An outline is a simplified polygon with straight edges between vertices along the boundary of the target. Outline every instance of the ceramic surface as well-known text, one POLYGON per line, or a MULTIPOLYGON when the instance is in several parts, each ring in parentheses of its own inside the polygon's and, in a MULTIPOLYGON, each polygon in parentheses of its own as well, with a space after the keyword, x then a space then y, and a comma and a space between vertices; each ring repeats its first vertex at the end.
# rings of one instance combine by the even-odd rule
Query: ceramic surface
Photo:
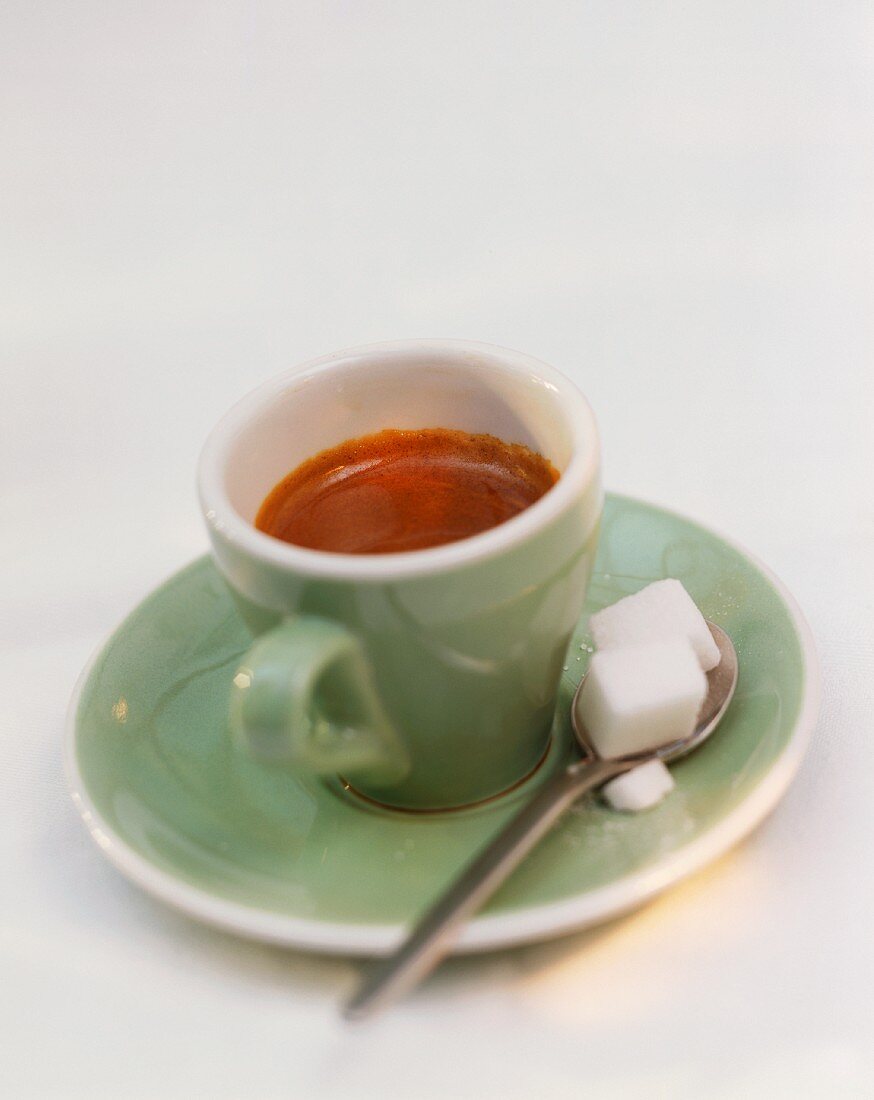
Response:
POLYGON ((222 580, 207 557, 188 566, 145 600, 122 624, 87 669, 71 704, 66 761, 74 798, 92 835, 107 856, 138 884, 193 916, 246 935, 312 949, 365 954, 390 950, 407 923, 444 887, 452 875, 570 750, 569 700, 589 657, 585 623, 590 612, 663 576, 680 577, 706 615, 730 632, 738 652, 741 672, 737 694, 721 727, 699 751, 672 767, 677 788, 658 808, 625 817, 588 798, 567 816, 465 931, 459 950, 476 950, 518 943, 593 923, 634 906, 724 851, 759 822, 781 796, 800 761, 818 704, 816 660, 805 623, 790 596, 767 570, 730 542, 677 515, 627 498, 607 496, 600 549, 584 612, 565 661, 553 748, 542 770, 517 791, 475 811, 414 815, 371 808, 343 791, 337 782, 262 766, 234 751, 226 731, 227 681, 251 639, 222 580))

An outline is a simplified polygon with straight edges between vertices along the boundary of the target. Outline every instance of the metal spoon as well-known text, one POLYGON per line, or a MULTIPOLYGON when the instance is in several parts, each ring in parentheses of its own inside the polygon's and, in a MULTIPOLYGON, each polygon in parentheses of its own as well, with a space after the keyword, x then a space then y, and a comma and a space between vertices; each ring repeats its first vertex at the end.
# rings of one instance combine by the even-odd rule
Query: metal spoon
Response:
POLYGON ((417 985, 447 954, 464 924, 487 900, 560 817, 580 796, 646 761, 658 758, 668 762, 689 753, 705 740, 720 722, 734 693, 738 675, 737 655, 730 638, 721 628, 708 621, 709 629, 720 650, 721 662, 707 674, 708 690, 695 730, 688 737, 644 752, 620 758, 600 758, 590 740, 576 710, 585 676, 578 687, 572 703, 572 725, 583 756, 549 779, 537 794, 469 864, 422 918, 404 944, 392 955, 376 963, 346 1007, 343 1015, 350 1020, 359 1020, 382 1009, 417 985))

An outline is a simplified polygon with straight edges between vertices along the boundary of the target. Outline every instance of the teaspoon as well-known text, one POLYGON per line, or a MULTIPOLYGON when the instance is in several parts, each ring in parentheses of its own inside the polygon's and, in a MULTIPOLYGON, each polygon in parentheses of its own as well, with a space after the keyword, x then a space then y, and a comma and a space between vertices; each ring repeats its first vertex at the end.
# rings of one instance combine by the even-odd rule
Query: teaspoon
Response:
POLYGON ((343 1012, 348 1020, 360 1020, 384 1008, 416 986, 447 955, 466 921, 481 907, 569 807, 585 793, 650 760, 673 761, 697 748, 713 731, 725 713, 739 677, 736 651, 727 633, 708 620, 708 626, 720 652, 720 663, 707 674, 708 688, 695 729, 688 737, 628 756, 600 758, 578 714, 577 704, 585 677, 581 681, 574 695, 571 713, 573 729, 582 756, 551 777, 540 790, 471 861, 420 920, 404 943, 391 955, 377 962, 343 1012))

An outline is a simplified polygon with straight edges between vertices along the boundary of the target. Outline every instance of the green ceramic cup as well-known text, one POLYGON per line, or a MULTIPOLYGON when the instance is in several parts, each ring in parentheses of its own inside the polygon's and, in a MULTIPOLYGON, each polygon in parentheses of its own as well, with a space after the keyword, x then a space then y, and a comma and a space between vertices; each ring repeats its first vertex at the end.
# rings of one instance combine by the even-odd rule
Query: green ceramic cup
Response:
POLYGON ((411 341, 365 346, 318 359, 267 382, 231 410, 210 434, 199 464, 199 492, 215 558, 256 638, 230 683, 230 733, 241 749, 270 766, 289 766, 342 777, 359 792, 388 805, 413 809, 440 809, 472 804, 507 790, 535 769, 548 747, 559 681, 570 635, 580 614, 594 557, 602 503, 597 430, 591 409, 576 387, 558 372, 530 357, 487 345, 455 341, 411 341), (547 456, 562 474, 556 485, 534 505, 499 527, 445 546, 399 554, 345 555, 295 547, 255 530, 253 521, 261 501, 278 480, 303 460, 340 441, 386 428, 413 428, 440 427, 487 433, 532 447, 547 456))

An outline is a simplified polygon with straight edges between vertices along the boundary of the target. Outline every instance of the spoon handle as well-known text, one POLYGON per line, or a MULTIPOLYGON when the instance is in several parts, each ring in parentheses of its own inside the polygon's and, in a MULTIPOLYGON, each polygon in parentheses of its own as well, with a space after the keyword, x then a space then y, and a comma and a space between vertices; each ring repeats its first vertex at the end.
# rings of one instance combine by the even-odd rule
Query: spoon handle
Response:
POLYGON ((615 761, 594 760, 575 763, 551 777, 532 800, 526 804, 464 869, 446 891, 425 914, 399 949, 390 956, 376 963, 346 1007, 343 1015, 350 1020, 361 1019, 385 1007, 419 983, 448 952, 464 924, 488 899, 573 802, 585 792, 628 769, 630 765, 615 761))

